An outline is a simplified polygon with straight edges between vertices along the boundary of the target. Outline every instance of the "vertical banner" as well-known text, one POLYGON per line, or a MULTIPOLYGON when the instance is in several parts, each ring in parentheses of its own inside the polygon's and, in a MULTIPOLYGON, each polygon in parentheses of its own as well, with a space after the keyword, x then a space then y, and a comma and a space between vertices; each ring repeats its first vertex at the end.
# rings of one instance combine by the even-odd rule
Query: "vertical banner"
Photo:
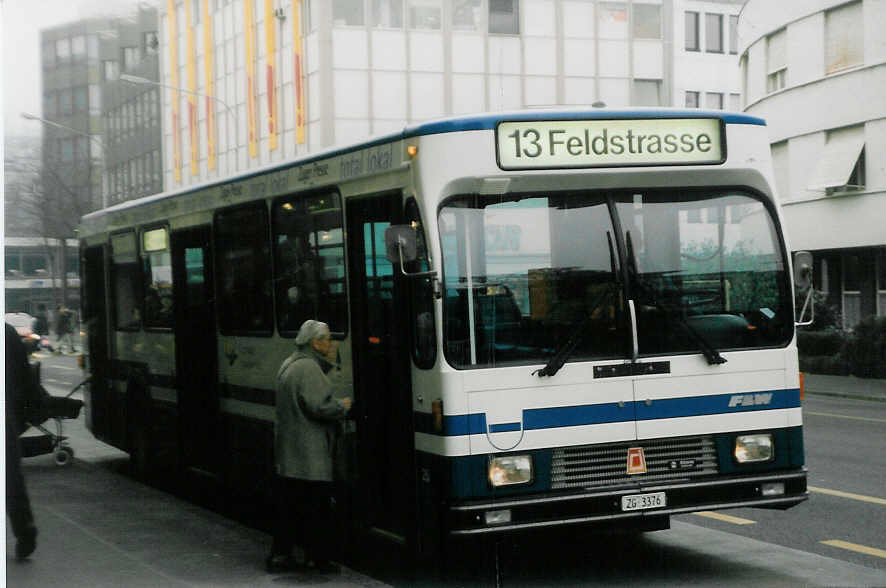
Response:
POLYGON ((277 150, 277 119, 276 72, 276 17, 274 13, 274 0, 265 0, 265 13, 264 18, 265 24, 266 80, 268 116, 269 150, 277 150))
POLYGON ((247 121, 248 133, 249 155, 254 158, 257 156, 256 116, 255 59, 255 30, 253 4, 253 0, 244 0, 244 16, 246 59, 247 121))
POLYGON ((211 14, 209 6, 209 0, 203 0, 202 4, 203 22, 203 43, 204 54, 206 123, 208 158, 208 170, 216 170, 216 125, 214 79, 214 51, 211 14))
POLYGON ((186 1, 185 6, 186 60, 186 68, 188 88, 187 100, 188 106, 188 120, 190 155, 190 169, 192 177, 198 175, 199 171, 198 163, 199 151, 197 114, 196 57, 196 53, 192 13, 194 6, 192 1, 186 1))
POLYGON ((294 51, 293 60, 294 66, 295 112, 296 144, 305 144, 305 104, 303 70, 302 35, 300 7, 300 0, 293 0, 293 45, 294 51))
POLYGON ((178 46, 177 48, 178 36, 175 0, 167 0, 167 14, 170 57, 170 65, 169 69, 170 75, 171 94, 173 158, 173 172, 175 181, 181 184, 181 161, 179 95, 178 46))

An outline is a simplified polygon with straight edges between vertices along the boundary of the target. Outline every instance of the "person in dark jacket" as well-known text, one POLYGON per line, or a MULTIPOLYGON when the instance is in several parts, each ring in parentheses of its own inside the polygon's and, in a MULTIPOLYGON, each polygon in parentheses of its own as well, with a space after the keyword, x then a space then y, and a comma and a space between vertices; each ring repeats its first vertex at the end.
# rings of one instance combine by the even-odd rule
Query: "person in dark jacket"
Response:
POLYGON ((50 331, 46 305, 42 303, 38 304, 38 308, 32 327, 33 332, 41 337, 50 335, 50 331))
POLYGON ((74 323, 74 316, 72 311, 62 305, 58 305, 56 315, 56 330, 58 339, 59 351, 62 352, 66 340, 72 353, 76 352, 73 335, 74 323))
POLYGON ((274 490, 277 513, 273 543, 266 564, 268 571, 274 573, 296 569, 298 565, 291 552, 298 537, 305 550, 305 564, 312 562, 317 571, 334 572, 339 569, 329 561, 332 555, 331 540, 333 522, 330 502, 333 495, 333 451, 338 422, 346 417, 353 403, 350 397, 336 398, 327 374, 334 364, 335 348, 327 324, 308 319, 301 326, 295 341, 297 350, 282 363, 276 378, 275 458, 277 475, 274 490))
POLYGON ((38 392, 27 358, 27 351, 14 327, 6 322, 5 343, 6 381, 6 503, 7 515, 16 538, 15 557, 20 560, 27 558, 35 550, 37 532, 21 467, 21 451, 19 437, 24 428, 27 419, 26 408, 28 399, 38 397, 38 392))

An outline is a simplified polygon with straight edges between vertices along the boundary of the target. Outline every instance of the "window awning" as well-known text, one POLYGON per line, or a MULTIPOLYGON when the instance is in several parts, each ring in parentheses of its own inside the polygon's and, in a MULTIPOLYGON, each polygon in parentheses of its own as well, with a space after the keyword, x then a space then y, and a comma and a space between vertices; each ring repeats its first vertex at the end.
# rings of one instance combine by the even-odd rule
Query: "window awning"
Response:
POLYGON ((823 191, 829 188, 841 187, 846 185, 863 147, 865 142, 863 125, 829 133, 828 139, 824 149, 817 163, 815 171, 808 185, 809 190, 823 191))

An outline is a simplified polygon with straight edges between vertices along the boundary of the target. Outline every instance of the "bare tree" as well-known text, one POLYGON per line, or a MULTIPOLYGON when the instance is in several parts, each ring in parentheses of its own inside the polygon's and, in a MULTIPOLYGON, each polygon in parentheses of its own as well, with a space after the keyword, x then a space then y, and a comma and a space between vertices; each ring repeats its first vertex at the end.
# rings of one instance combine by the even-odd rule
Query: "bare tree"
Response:
MULTIPOLYGON (((50 277, 55 284, 55 269, 58 268, 60 284, 60 303, 68 306, 67 253, 67 239, 76 238, 77 230, 81 217, 96 208, 89 189, 92 185, 93 166, 80 161, 75 162, 63 162, 52 155, 34 161, 36 179, 27 187, 23 186, 23 192, 20 200, 26 216, 32 220, 39 234, 43 236, 47 254, 50 260, 50 277), (52 247, 52 239, 59 244, 58 248, 52 247)), ((90 161, 87 147, 86 162, 90 161)))

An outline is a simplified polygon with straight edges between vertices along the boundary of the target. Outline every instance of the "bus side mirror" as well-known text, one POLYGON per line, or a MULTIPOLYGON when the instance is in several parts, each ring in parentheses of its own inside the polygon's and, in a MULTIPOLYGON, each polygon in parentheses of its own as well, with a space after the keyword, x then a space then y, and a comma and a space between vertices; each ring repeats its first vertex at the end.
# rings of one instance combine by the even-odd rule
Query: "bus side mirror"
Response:
POLYGON ((417 258, 417 240, 414 228, 409 225, 392 225, 385 230, 386 259, 393 264, 400 264, 413 261, 417 258))
POLYGON ((813 258, 811 253, 807 251, 799 251, 794 254, 793 271, 794 282, 798 290, 804 290, 812 285, 813 258))
POLYGON ((812 324, 814 320, 814 306, 812 282, 813 264, 813 258, 811 253, 806 251, 799 251, 794 254, 793 265, 793 275, 795 286, 797 291, 808 290, 798 317, 795 317, 795 326, 807 326, 812 324), (807 313, 807 308, 809 312, 809 318, 804 320, 807 313))
POLYGON ((407 277, 431 277, 436 278, 436 271, 407 273, 404 265, 409 262, 416 261, 418 257, 417 248, 417 238, 415 228, 410 225, 392 225, 385 230, 385 247, 387 260, 399 267, 402 274, 407 277))

